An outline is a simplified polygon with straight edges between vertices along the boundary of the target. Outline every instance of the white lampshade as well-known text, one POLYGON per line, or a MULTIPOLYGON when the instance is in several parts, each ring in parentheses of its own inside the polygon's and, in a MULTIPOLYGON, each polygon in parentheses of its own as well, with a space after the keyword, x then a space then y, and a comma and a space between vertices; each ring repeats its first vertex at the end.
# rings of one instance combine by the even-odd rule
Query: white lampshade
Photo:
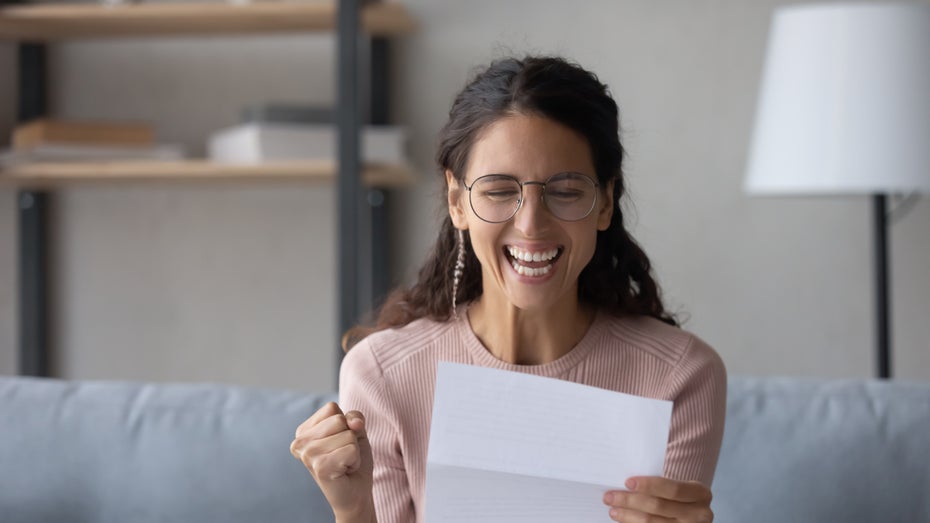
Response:
POLYGON ((772 21, 744 189, 756 194, 846 194, 930 192, 930 4, 859 4, 796 5, 777 10, 772 21))

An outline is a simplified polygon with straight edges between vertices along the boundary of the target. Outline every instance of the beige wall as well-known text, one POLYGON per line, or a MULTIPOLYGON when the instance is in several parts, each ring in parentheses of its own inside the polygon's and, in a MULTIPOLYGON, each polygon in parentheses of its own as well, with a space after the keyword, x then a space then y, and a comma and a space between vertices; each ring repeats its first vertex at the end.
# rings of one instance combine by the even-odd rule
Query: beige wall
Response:
MULTIPOLYGON (((653 259, 671 307, 690 318, 686 325, 719 349, 732 373, 867 377, 872 369, 872 306, 869 203, 866 198, 748 198, 740 190, 769 18, 778 1, 588 1, 585 9, 554 1, 468 1, 405 0, 422 27, 394 47, 394 118, 411 130, 410 152, 422 182, 401 195, 395 214, 397 278, 410 278, 433 236, 437 204, 431 149, 451 100, 472 67, 508 53, 547 52, 565 54, 597 72, 621 104, 632 204, 628 202, 633 230, 653 259)), ((84 188, 59 193, 56 198, 56 334, 59 374, 67 377, 218 381, 320 390, 334 386, 334 211, 331 188, 204 187, 84 188)), ((332 39, 316 37, 70 43, 53 51, 55 112, 70 117, 144 118, 155 122, 164 140, 184 143, 198 153, 209 130, 234 122, 239 106, 264 100, 333 101, 332 39)), ((895 369, 899 377, 930 380, 930 203, 924 199, 892 229, 895 369)), ((16 285, 3 264, 11 256, 0 252, 0 311, 0 371, 9 372, 15 346, 9 314, 16 285)), ((0 192, 0 242, 12 246, 13 196, 0 192)))

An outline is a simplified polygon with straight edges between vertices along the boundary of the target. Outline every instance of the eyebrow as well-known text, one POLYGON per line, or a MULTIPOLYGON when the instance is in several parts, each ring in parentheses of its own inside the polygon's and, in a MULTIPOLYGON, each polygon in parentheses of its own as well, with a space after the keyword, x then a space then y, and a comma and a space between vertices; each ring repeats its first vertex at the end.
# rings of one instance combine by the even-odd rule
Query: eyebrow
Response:
MULTIPOLYGON (((597 175, 590 175, 582 172, 569 170, 570 171, 559 171, 552 174, 547 177, 547 179, 560 175, 565 174, 572 174, 586 177, 591 178, 597 181, 597 175)), ((481 177, 488 176, 503 176, 513 178, 520 181, 520 177, 514 174, 503 172, 489 172, 480 176, 476 177, 476 179, 481 177)))
MULTIPOLYGON (((556 176, 566 174, 577 175, 591 179, 595 184, 599 186, 600 182, 596 174, 590 175, 576 171, 560 171, 548 176, 545 180, 547 181, 556 176)), ((513 174, 497 172, 490 172, 477 177, 473 181, 483 177, 490 176, 499 176, 511 178, 522 184, 527 182, 526 181, 513 174)), ((462 182, 465 182, 464 177, 462 182)))

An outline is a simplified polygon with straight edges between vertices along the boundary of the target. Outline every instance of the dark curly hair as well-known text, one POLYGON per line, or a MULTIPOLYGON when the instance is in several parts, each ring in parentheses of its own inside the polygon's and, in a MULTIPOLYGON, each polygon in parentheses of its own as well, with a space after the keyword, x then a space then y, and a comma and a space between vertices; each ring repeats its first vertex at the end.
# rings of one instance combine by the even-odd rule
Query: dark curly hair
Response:
MULTIPOLYGON (((590 147, 599 183, 605 188, 613 180, 613 200, 616 206, 608 229, 598 232, 595 254, 579 276, 579 299, 615 315, 648 315, 677 327, 678 320, 664 308, 648 257, 624 227, 619 203, 624 193, 622 170, 624 151, 619 138, 619 110, 607 87, 592 73, 560 57, 527 57, 522 59, 509 58, 496 61, 475 76, 456 97, 449 114, 449 119, 440 132, 436 158, 440 172, 451 171, 460 182, 464 177, 471 149, 482 131, 500 118, 515 114, 537 115, 558 122, 585 137, 590 147)), ((343 346, 346 350, 372 332, 402 325, 423 317, 446 322, 452 315, 452 269, 456 260, 456 230, 448 214, 444 219, 436 242, 412 287, 395 289, 381 308, 374 326, 357 326, 343 336, 343 346)), ((471 247, 468 231, 463 231, 465 236, 465 266, 455 299, 456 303, 466 303, 479 297, 482 291, 480 264, 471 247)))

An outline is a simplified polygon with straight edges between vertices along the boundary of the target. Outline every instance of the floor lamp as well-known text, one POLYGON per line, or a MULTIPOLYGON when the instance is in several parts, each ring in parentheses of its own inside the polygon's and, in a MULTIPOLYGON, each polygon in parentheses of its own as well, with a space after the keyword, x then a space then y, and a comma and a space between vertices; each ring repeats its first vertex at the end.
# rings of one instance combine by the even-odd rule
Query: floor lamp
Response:
POLYGON ((777 9, 772 19, 745 184, 746 192, 755 195, 871 195, 873 199, 876 302, 876 375, 881 378, 891 378, 891 350, 889 320, 889 296, 887 194, 930 193, 930 2, 905 4, 865 3, 796 5, 777 9))

